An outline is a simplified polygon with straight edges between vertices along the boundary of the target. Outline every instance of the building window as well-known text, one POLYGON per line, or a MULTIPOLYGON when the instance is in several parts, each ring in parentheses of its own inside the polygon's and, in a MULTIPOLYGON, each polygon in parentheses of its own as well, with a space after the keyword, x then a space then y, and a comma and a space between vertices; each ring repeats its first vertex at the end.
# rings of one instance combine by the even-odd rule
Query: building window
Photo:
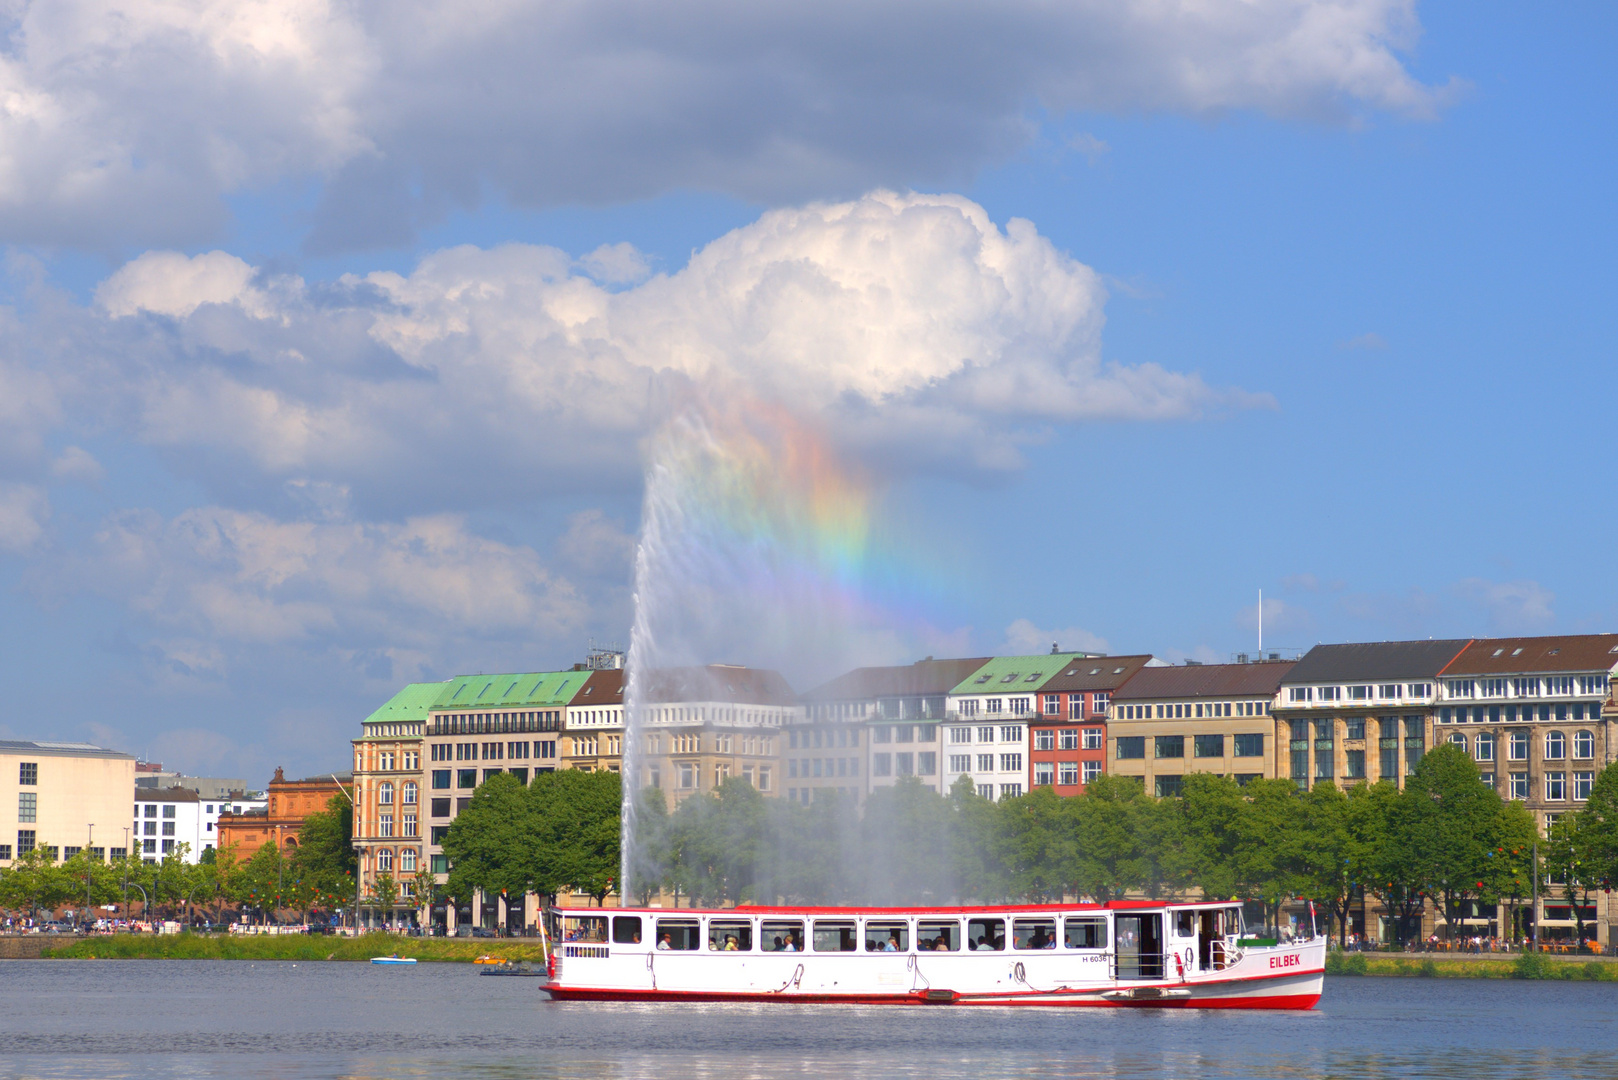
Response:
POLYGON ((414 873, 417 869, 417 851, 413 847, 400 850, 399 856, 400 870, 406 873, 414 873))
POLYGON ((394 797, 394 787, 392 783, 384 781, 378 785, 378 801, 379 805, 392 806, 394 797))
POLYGON ((1117 759, 1123 760, 1144 759, 1145 741, 1144 736, 1122 736, 1115 739, 1115 755, 1117 759))
POLYGON ((1224 754, 1224 748, 1225 736, 1218 734, 1200 734, 1193 737, 1193 749, 1194 757, 1201 758, 1222 758, 1224 754))
POLYGON ((960 773, 971 771, 971 755, 967 754, 957 754, 949 756, 949 766, 951 772, 960 773))
POLYGON ((1549 760, 1561 760, 1565 758, 1567 741, 1564 733, 1559 731, 1546 732, 1544 747, 1544 759, 1549 760))
POLYGON ((155 854, 156 850, 157 840, 148 838, 142 841, 142 854, 148 853, 155 854))
POLYGON ((879 777, 892 776, 892 755, 888 753, 875 753, 873 757, 873 775, 879 777))
POLYGON ((978 797, 993 801, 994 797, 994 784, 978 784, 976 789, 978 797))
POLYGON ((1102 770, 1102 763, 1097 761, 1086 761, 1082 763, 1082 776, 1083 782, 1087 784, 1099 777, 1102 770))
POLYGON ((402 815, 402 831, 401 835, 407 837, 413 837, 417 836, 417 815, 412 812, 407 812, 402 815))
POLYGON ((1478 735, 1475 741, 1476 750, 1475 755, 1477 762, 1491 762, 1495 760, 1495 736, 1491 733, 1484 733, 1478 735))
POLYGON ((1034 742, 1033 749, 1037 751, 1053 751, 1056 747, 1056 734, 1054 730, 1043 729, 1034 731, 1034 742))
POLYGON ((1110 705, 1110 692, 1095 692, 1093 696, 1093 713, 1102 714, 1106 712, 1110 705))
POLYGON ((380 771, 393 771, 395 754, 393 752, 386 751, 379 753, 380 763, 380 771))
POLYGON ((445 769, 443 770, 433 770, 431 776, 431 785, 434 790, 446 790, 451 788, 451 770, 445 769))
POLYGON ((417 784, 413 781, 409 782, 404 782, 401 786, 401 802, 405 805, 415 805, 417 802, 417 784))
POLYGON ((378 837, 390 838, 394 835, 393 832, 394 822, 392 813, 379 814, 379 824, 378 837))
POLYGON ((19 793, 18 822, 32 823, 37 821, 37 794, 32 792, 19 793))
POLYGON ((1365 736, 1365 718, 1350 718, 1345 720, 1345 738, 1349 740, 1363 740, 1365 736))
POLYGON ((1565 801, 1567 796, 1566 781, 1566 774, 1562 772, 1547 772, 1544 777, 1545 799, 1549 801, 1565 801))
MULTIPOLYGON (((38 764, 33 762, 20 762, 19 767, 19 784, 26 786, 36 786, 38 782, 38 764)), ((27 850, 32 850, 32 842, 27 850)), ((22 850, 19 843, 19 850, 22 850)))
POLYGON ((1587 800, 1590 796, 1594 784, 1595 772, 1581 771, 1573 773, 1573 799, 1578 800, 1587 800))
POLYGON ((173 853, 176 843, 174 839, 164 839, 162 842, 162 852, 165 856, 173 853))
MULTIPOLYGON (((918 752, 916 756, 917 760, 917 775, 924 776, 932 776, 936 774, 937 770, 936 762, 937 758, 936 752, 918 752)), ((844 775, 843 769, 839 768, 839 776, 844 775)))
POLYGON ((895 767, 897 775, 902 776, 914 775, 914 754, 907 752, 895 754, 895 767))
POLYGON ((1057 773, 1058 777, 1058 783, 1065 786, 1072 786, 1079 783, 1079 767, 1077 761, 1059 762, 1057 773))
POLYGON ((1509 776, 1509 788, 1508 797, 1515 800, 1527 800, 1529 796, 1529 774, 1525 772, 1511 772, 1509 776))
POLYGON ((176 835, 176 822, 172 821, 164 821, 162 824, 162 835, 171 837, 176 835))
POLYGON ((1020 797, 1022 793, 1022 785, 1019 783, 1009 783, 1000 785, 1000 797, 1003 799, 1020 797))
POLYGON ((157 818, 157 808, 155 804, 148 804, 144 806, 144 817, 149 818, 157 818))
POLYGON ((457 771, 457 786, 461 789, 475 789, 477 785, 477 769, 461 769, 457 771))
POLYGON ((977 728, 977 741, 983 743, 992 743, 995 741, 994 728, 989 726, 985 726, 977 728))
POLYGON ((1009 772, 1020 772, 1022 769, 1022 754, 1002 754, 1000 757, 1000 771, 1009 772))
POLYGON ((950 742, 956 744, 966 744, 972 742, 972 730, 968 727, 957 727, 950 729, 950 742))
POLYGON ((1033 766, 1033 786, 1052 786, 1055 782, 1055 767, 1053 762, 1035 762, 1033 766))
POLYGON ((1264 753, 1264 735, 1260 733, 1245 733, 1234 735, 1234 755, 1238 757, 1262 757, 1264 753))
POLYGON ((1573 739, 1573 757, 1578 760, 1589 760, 1594 758, 1594 734, 1588 730, 1575 731, 1573 739))
POLYGON ((1048 694, 1044 696, 1044 714, 1053 716, 1059 715, 1060 709, 1060 696, 1056 694, 1048 694))
POLYGON ((1098 728, 1085 728, 1083 732, 1083 750, 1100 750, 1104 748, 1104 729, 1098 728))
POLYGON ((1058 748, 1065 751, 1076 750, 1079 745, 1079 733, 1077 729, 1068 728, 1057 731, 1058 748))
POLYGON ((393 853, 391 849, 385 848, 380 848, 377 853, 377 864, 378 872, 385 873, 390 873, 393 868, 393 853))
POLYGON ((1345 751, 1345 779, 1354 780, 1364 779, 1366 774, 1365 769, 1365 751, 1361 749, 1345 751))
POLYGON ((1180 796, 1184 779, 1180 776, 1159 776, 1154 779, 1154 792, 1157 797, 1162 798, 1180 796))
POLYGON ((1185 754, 1184 736, 1176 735, 1161 735, 1154 738, 1154 753, 1156 758, 1183 758, 1185 754))
POLYGON ((1023 729, 1021 725, 1010 725, 1000 727, 1000 741, 1005 742, 1021 742, 1023 737, 1023 729))
POLYGON ((1405 740, 1405 771, 1407 776, 1412 775, 1424 755, 1425 749, 1425 733, 1423 717, 1417 715, 1403 717, 1405 740))
POLYGON ((977 771, 982 772, 989 772, 994 770, 994 756, 991 754, 979 754, 977 757, 977 771))
POLYGON ((1527 731, 1518 730, 1510 733, 1508 745, 1508 759, 1512 761, 1526 761, 1528 757, 1529 743, 1529 735, 1527 731))
POLYGON ((144 822, 144 835, 151 836, 155 836, 157 832, 157 823, 154 819, 144 822))
MULTIPOLYGON (((767 766, 761 766, 758 775, 758 790, 762 792, 766 792, 771 790, 771 769, 767 766)), ((857 776, 857 758, 853 763, 854 772, 857 776)))

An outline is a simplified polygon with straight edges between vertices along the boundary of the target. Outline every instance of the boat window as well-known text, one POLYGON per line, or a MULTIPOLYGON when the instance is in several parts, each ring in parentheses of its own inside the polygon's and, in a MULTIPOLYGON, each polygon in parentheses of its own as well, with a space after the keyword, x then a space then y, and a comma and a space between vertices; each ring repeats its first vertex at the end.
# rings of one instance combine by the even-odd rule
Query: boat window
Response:
POLYGON ((713 919, 709 923, 708 950, 713 951, 752 951, 752 923, 746 920, 725 920, 713 919))
POLYGON ((960 922, 952 921, 922 921, 917 924, 917 946, 919 951, 958 951, 960 947, 960 922))
POLYGON ((876 952, 909 951, 909 923, 902 921, 874 921, 865 923, 865 952, 876 952))
POLYGON ((1055 948, 1056 938, 1056 924, 1054 919, 1016 919, 1013 923, 1013 949, 1048 949, 1055 948))
POLYGON ((969 949, 977 951, 995 951, 1004 949, 1004 919, 969 919, 967 925, 967 940, 969 949))
POLYGON ((699 949, 701 940, 700 924, 694 920, 658 919, 657 924, 658 937, 656 948, 660 950, 694 951, 699 949))
POLYGON ((1195 935, 1195 912, 1188 910, 1183 910, 1177 913, 1177 932, 1179 936, 1187 937, 1195 935))
POLYGON ((1101 949, 1107 946, 1107 929, 1105 917, 1068 917, 1064 923, 1066 947, 1074 949, 1101 949))
POLYGON ((763 921, 760 926, 760 942, 762 950, 768 952, 802 952, 804 946, 803 923, 799 921, 763 921))
POLYGON ((816 952, 856 952, 856 924, 852 922, 831 922, 816 920, 813 925, 813 945, 816 952))
POLYGON ((615 916, 612 921, 613 933, 613 942, 621 944, 637 944, 641 942, 642 921, 640 916, 615 916))
POLYGON ((563 920, 563 940, 567 942, 594 942, 605 943, 607 939, 607 920, 605 916, 565 916, 563 920))

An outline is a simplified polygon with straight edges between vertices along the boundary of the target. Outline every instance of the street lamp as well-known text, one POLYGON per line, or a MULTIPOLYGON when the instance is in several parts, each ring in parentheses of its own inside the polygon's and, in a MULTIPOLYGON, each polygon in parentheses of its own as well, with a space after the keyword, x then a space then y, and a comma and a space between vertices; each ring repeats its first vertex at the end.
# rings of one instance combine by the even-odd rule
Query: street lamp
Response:
POLYGON ((87 845, 85 850, 86 880, 86 897, 85 908, 87 915, 91 911, 92 903, 91 895, 93 854, 93 835, 94 823, 89 823, 87 845))
MULTIPOLYGON (((358 857, 356 852, 355 879, 355 905, 353 911, 353 929, 356 937, 358 933, 359 912, 361 897, 361 875, 358 857)), ((329 774, 339 789, 350 802, 356 829, 359 824, 357 805, 352 795, 333 774, 329 774)), ((357 773, 354 780, 357 786, 358 780, 357 773)))

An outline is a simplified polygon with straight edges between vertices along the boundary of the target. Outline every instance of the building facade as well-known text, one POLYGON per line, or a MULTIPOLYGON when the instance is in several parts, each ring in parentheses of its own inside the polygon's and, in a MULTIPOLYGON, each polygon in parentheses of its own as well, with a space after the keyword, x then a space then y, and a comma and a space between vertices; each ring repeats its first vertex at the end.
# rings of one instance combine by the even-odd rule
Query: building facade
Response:
POLYGON ((409 684, 362 721, 362 736, 353 741, 354 765, 352 836, 359 876, 358 889, 361 910, 370 921, 394 922, 415 906, 416 876, 425 865, 424 839, 426 802, 426 771, 423 763, 425 734, 432 707, 444 690, 445 682, 409 684), (386 873, 397 883, 397 909, 383 913, 365 902, 375 896, 377 877, 386 873))
POLYGON ((221 814, 233 812, 239 814, 266 806, 264 800, 239 799, 227 804, 205 798, 193 789, 178 786, 167 788, 136 787, 134 794, 134 817, 132 841, 144 862, 156 862, 183 849, 183 861, 190 864, 200 863, 204 852, 215 849, 218 840, 217 823, 221 814))
POLYGON ((621 772, 623 760, 625 671, 621 668, 606 668, 592 671, 564 711, 560 764, 562 768, 590 771, 621 772))
POLYGON ((1318 783, 1356 783, 1386 780, 1401 787, 1432 743, 1433 725, 1440 698, 1440 674, 1469 645, 1466 639, 1317 645, 1301 658, 1284 679, 1272 714, 1275 721, 1274 749, 1276 775, 1294 780, 1303 789, 1318 783))
POLYGON ((1037 718, 1030 721, 1031 787, 1050 787, 1058 796, 1082 795, 1085 785, 1104 772, 1106 765, 1106 722, 1114 692, 1145 666, 1166 666, 1166 662, 1147 655, 1111 657, 1099 656, 1077 658, 1041 685, 1037 703, 1037 718))
POLYGON ((278 767, 267 788, 263 809, 247 805, 238 813, 233 802, 230 812, 220 812, 216 824, 219 849, 231 848, 237 860, 246 861, 267 844, 274 844, 290 857, 298 845, 298 832, 308 814, 326 811, 332 797, 350 797, 351 773, 343 772, 294 780, 287 780, 282 768, 278 767))
MULTIPOLYGON (((980 796, 996 800, 1019 796, 1028 790, 1031 781, 1029 725, 1040 718, 1040 703, 1044 685, 1075 662, 1093 658, 1088 653, 1053 653, 1049 654, 992 658, 951 689, 946 701, 947 721, 942 728, 943 744, 933 743, 940 758, 942 787, 946 790, 965 775, 980 796)), ((932 728, 934 738, 941 732, 932 728)))
POLYGON ((786 729, 782 749, 786 798, 807 804, 833 790, 841 797, 861 799, 874 788, 893 785, 903 776, 915 776, 928 787, 942 791, 936 732, 945 715, 948 695, 952 688, 987 662, 987 658, 937 660, 931 657, 909 665, 858 668, 803 694, 803 710, 786 729))
POLYGON ((712 663, 704 667, 659 669, 646 674, 646 700, 640 722, 642 757, 640 786, 661 789, 671 809, 689 796, 713 790, 732 777, 741 778, 770 798, 779 795, 779 743, 783 731, 801 717, 802 705, 778 671, 712 663))
POLYGON ((1254 663, 1144 667, 1114 692, 1108 723, 1108 773, 1140 778, 1147 793, 1161 797, 1178 796, 1185 774, 1214 773, 1242 782, 1276 776, 1273 751, 1275 724, 1269 713, 1282 681, 1293 666, 1293 662, 1262 660, 1254 663))
POLYGON ((135 774, 135 756, 88 744, 64 742, 0 741, 0 867, 37 848, 46 848, 54 859, 69 859, 87 846, 97 858, 123 858, 130 842, 127 826, 135 774))

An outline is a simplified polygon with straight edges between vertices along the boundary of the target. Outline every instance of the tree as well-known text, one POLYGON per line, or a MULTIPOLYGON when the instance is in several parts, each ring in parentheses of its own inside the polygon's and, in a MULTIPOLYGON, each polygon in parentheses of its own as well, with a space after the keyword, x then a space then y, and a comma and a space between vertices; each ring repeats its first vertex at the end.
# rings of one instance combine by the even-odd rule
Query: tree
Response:
POLYGON ((1001 802, 1000 844, 1006 868, 1006 880, 1010 893, 1033 903, 1059 902, 1079 878, 1077 838, 1065 800, 1046 787, 1040 787, 1026 795, 1001 802))
POLYGON ((37 919, 39 911, 53 912, 60 903, 70 895, 74 884, 56 863, 49 848, 38 846, 18 856, 4 874, 0 874, 0 905, 10 910, 22 911, 37 919))
POLYGON ((503 892, 520 896, 536 886, 538 853, 537 823, 523 783, 509 774, 497 774, 481 784, 450 826, 442 845, 449 864, 448 892, 452 895, 469 898, 476 889, 490 895, 503 892))
POLYGON ((1425 755, 1410 776, 1392 814, 1389 845, 1403 848, 1409 861, 1410 883, 1438 901, 1449 935, 1453 938, 1463 900, 1483 897, 1486 853, 1498 847, 1506 821, 1504 804, 1493 787, 1483 784, 1475 762, 1458 746, 1444 745, 1425 755))
POLYGON ((338 794, 329 799, 325 810, 310 814, 304 820, 298 832, 298 846, 290 861, 292 870, 304 888, 315 896, 351 897, 358 868, 357 859, 352 843, 352 807, 346 795, 338 794))
POLYGON ((595 898, 599 906, 613 889, 620 872, 622 785, 618 772, 560 770, 538 775, 526 791, 535 834, 533 880, 556 886, 534 890, 553 894, 564 887, 595 898))
POLYGON ((390 872, 382 872, 375 875, 368 899, 369 903, 377 908, 385 925, 390 925, 397 905, 399 894, 398 883, 390 872))
POLYGON ((1591 876, 1602 883, 1602 888, 1611 888, 1614 883, 1618 883, 1618 762, 1606 766, 1597 776, 1585 806, 1579 812, 1579 832, 1583 838, 1584 856, 1591 876))
POLYGON ((1121 898, 1128 892, 1144 888, 1153 875, 1149 867, 1152 861, 1145 848, 1147 839, 1141 831, 1155 807, 1147 807, 1150 800, 1138 779, 1104 774, 1090 782, 1084 795, 1075 801, 1074 824, 1077 834, 1076 884, 1080 892, 1102 902, 1121 898))

